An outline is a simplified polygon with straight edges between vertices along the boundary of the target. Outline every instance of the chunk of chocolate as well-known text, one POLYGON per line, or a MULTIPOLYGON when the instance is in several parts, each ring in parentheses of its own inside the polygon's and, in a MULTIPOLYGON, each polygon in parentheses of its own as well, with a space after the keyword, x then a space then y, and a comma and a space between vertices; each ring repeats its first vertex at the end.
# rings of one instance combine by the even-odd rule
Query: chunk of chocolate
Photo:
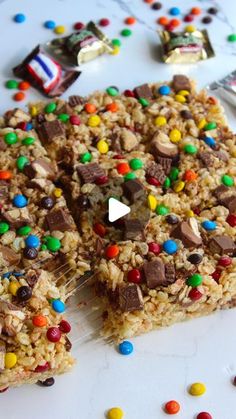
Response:
POLYGON ((2 213, 1 217, 3 220, 8 222, 13 229, 17 229, 21 227, 31 223, 33 221, 32 220, 28 213, 27 209, 22 209, 22 210, 14 208, 12 209, 11 209, 2 213))
POLYGON ((154 260, 149 262, 146 262, 143 267, 143 270, 147 285, 149 289, 153 289, 157 287, 158 286, 164 285, 166 280, 165 271, 165 266, 161 259, 158 258, 154 260))
POLYGON ((139 86, 138 86, 134 89, 134 93, 135 95, 138 99, 143 98, 149 99, 153 97, 152 91, 148 84, 144 84, 139 86))
POLYGON ((181 117, 185 120, 193 119, 193 117, 192 113, 188 110, 182 110, 180 113, 181 117))
POLYGON ((138 219, 125 219, 124 222, 124 240, 144 240, 144 227, 142 222, 138 219))
POLYGON ((130 180, 123 183, 123 190, 124 196, 131 202, 129 203, 133 203, 138 199, 142 197, 143 197, 144 192, 144 188, 140 181, 138 180, 130 180))
POLYGON ((3 139, 1 137, 0 140, 0 151, 5 151, 7 147, 7 145, 3 139))
POLYGON ((209 241, 208 246, 211 253, 214 254, 225 255, 223 254, 233 255, 236 249, 236 246, 234 242, 230 236, 224 235, 219 235, 214 237, 209 241))
POLYGON ((165 283, 166 285, 174 283, 176 278, 175 272, 175 268, 174 264, 170 263, 167 263, 165 266, 165 283))
POLYGON ((73 108, 74 107, 78 106, 79 105, 83 105, 85 103, 86 99, 84 97, 77 95, 73 95, 71 96, 70 96, 68 100, 69 106, 73 108))
POLYGON ((156 160, 159 156, 173 159, 174 158, 178 155, 178 149, 177 145, 172 143, 169 141, 162 140, 162 139, 158 137, 158 133, 156 133, 153 138, 151 143, 151 147, 150 151, 153 155, 156 160))
POLYGON ((213 165, 213 161, 214 162, 212 153, 208 152, 202 152, 198 153, 198 156, 205 167, 211 167, 213 165))
POLYGON ((180 91, 181 90, 186 90, 190 92, 191 90, 191 84, 189 78, 184 75, 174 75, 172 83, 172 87, 173 89, 176 93, 180 91))
POLYGON ((159 181, 161 185, 165 182, 166 176, 165 172, 161 164, 158 164, 154 162, 150 162, 147 167, 146 170, 146 175, 149 177, 153 177, 159 181))
POLYGON ((119 153, 120 151, 121 153, 121 143, 117 133, 112 133, 110 138, 111 142, 111 146, 112 150, 119 153))
POLYGON ((216 197, 219 201, 220 200, 224 197, 225 197, 228 192, 230 192, 230 188, 226 186, 223 184, 221 185, 220 185, 215 189, 213 193, 216 197))
POLYGON ((131 312, 137 310, 142 310, 144 305, 143 299, 142 292, 140 288, 137 284, 128 284, 119 288, 119 304, 121 311, 126 312, 131 312))
POLYGON ((84 183, 93 183, 95 182, 97 178, 102 177, 106 175, 105 171, 96 163, 91 163, 87 164, 82 164, 77 167, 77 170, 78 174, 83 182, 84 183))
POLYGON ((192 216, 189 220, 189 223, 185 221, 180 222, 172 231, 171 236, 182 241, 185 247, 187 247, 187 248, 200 246, 202 243, 202 239, 198 230, 198 226, 196 221, 192 216))
POLYGON ((18 254, 10 248, 6 246, 0 246, 0 253, 2 256, 7 266, 17 266, 19 263, 21 258, 20 254, 18 254))
POLYGON ((57 139, 59 139, 65 135, 65 128, 61 121, 57 119, 52 121, 47 121, 41 124, 41 126, 37 128, 37 130, 39 137, 43 144, 47 143, 51 143, 57 139))
POLYGON ((64 210, 60 208, 60 209, 55 210, 50 212, 46 215, 46 219, 48 227, 50 231, 50 232, 55 231, 62 231, 62 232, 71 230, 72 226, 71 224, 71 220, 69 214, 66 214, 64 210))
POLYGON ((166 175, 168 175, 170 172, 173 160, 170 158, 165 157, 157 156, 157 161, 162 167, 166 175))
POLYGON ((221 199, 221 203, 227 208, 228 208, 230 213, 235 213, 236 211, 236 195, 231 195, 233 196, 226 197, 221 199))
POLYGON ((53 169, 52 165, 42 158, 39 158, 35 160, 30 164, 25 165, 23 170, 25 175, 26 175, 31 179, 35 178, 36 177, 44 178, 48 178, 52 180, 55 179, 55 172, 53 169))

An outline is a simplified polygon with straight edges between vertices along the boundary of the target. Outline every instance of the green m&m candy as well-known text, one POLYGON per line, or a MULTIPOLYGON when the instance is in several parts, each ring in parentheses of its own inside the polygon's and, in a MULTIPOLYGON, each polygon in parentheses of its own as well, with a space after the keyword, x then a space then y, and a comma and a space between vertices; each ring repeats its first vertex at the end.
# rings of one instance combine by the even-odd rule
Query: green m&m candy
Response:
POLYGON ((191 286, 192 287, 196 287, 202 284, 203 279, 201 275, 197 273, 195 274, 194 274, 187 279, 187 285, 191 286))
POLYGON ((163 205, 158 205, 156 208, 156 213, 159 215, 165 215, 169 213, 169 208, 163 205))
POLYGON ((66 123, 69 119, 69 115, 65 113, 60 114, 58 115, 58 119, 62 122, 66 123))
POLYGON ((217 126, 216 122, 213 121, 208 123, 204 126, 204 129, 205 131, 210 130, 212 130, 216 128, 217 126))
POLYGON ((176 167, 172 167, 170 171, 169 176, 170 180, 173 181, 177 180, 179 175, 179 169, 176 167))
POLYGON ((143 163, 142 160, 141 160, 137 158, 132 158, 134 159, 130 160, 129 165, 130 166, 132 170, 137 170, 142 168, 143 167, 143 163))
POLYGON ((18 88, 18 84, 19 84, 16 80, 10 79, 12 80, 7 80, 6 84, 4 85, 9 89, 16 89, 18 88))
POLYGON ((13 145, 14 144, 18 141, 18 137, 17 137, 16 133, 12 132, 8 132, 10 133, 5 134, 4 139, 5 143, 9 145, 13 145))
POLYGON ((57 106, 56 103, 52 102, 50 103, 49 103, 45 106, 44 111, 47 113, 52 113, 56 110, 57 106))
POLYGON ((121 45, 121 41, 118 39, 113 39, 112 42, 113 46, 115 46, 120 47, 121 45))
POLYGON ((106 91, 110 96, 117 96, 119 93, 118 89, 115 87, 111 86, 107 88, 106 91))
POLYGON ((86 163, 91 161, 92 157, 92 154, 90 152, 86 152, 82 154, 80 158, 80 160, 82 163, 86 163))
POLYGON ((184 147, 184 151, 188 154, 196 154, 197 152, 197 147, 195 145, 191 144, 186 144, 184 147))
POLYGON ((25 236, 29 234, 30 233, 32 229, 31 227, 26 225, 27 226, 23 226, 21 227, 17 230, 17 234, 21 236, 25 236))
POLYGON ((0 222, 0 234, 2 234, 6 233, 9 229, 9 224, 5 222, 0 222))
POLYGON ((230 187, 234 185, 234 180, 231 176, 227 175, 223 175, 221 178, 222 183, 226 186, 230 187))
POLYGON ((136 178, 136 174, 134 172, 130 172, 128 173, 124 176, 124 180, 126 181, 135 179, 136 178))
POLYGON ((139 102, 143 107, 147 107, 149 105, 149 101, 147 99, 143 98, 139 98, 139 102))
POLYGON ((47 236, 46 238, 45 236, 45 243, 48 250, 52 252, 56 252, 61 249, 61 244, 60 240, 56 238, 51 236, 47 236))
POLYGON ((25 165, 29 163, 29 159, 25 156, 19 156, 16 161, 17 168, 21 171, 23 170, 25 165))
POLYGON ((127 37, 132 35, 132 31, 130 29, 126 28, 122 30, 121 33, 122 36, 127 37))
POLYGON ((169 177, 166 177, 165 181, 164 182, 163 187, 164 189, 168 189, 170 187, 171 183, 171 181, 169 177))
POLYGON ((35 142, 35 138, 31 137, 27 137, 22 140, 22 144, 27 146, 31 145, 35 142))
POLYGON ((229 35, 228 36, 227 38, 229 42, 236 42, 236 33, 234 33, 229 35))

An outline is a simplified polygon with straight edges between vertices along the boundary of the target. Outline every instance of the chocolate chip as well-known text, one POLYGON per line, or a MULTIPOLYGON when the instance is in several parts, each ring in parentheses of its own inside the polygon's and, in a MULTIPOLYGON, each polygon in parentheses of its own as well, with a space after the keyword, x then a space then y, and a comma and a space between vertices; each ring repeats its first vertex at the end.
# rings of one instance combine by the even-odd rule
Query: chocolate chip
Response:
POLYGON ((161 259, 158 258, 158 259, 148 262, 145 263, 143 267, 144 276, 146 280, 147 285, 149 289, 153 289, 165 283, 165 266, 161 259))
POLYGON ((88 195, 82 194, 77 198, 77 203, 78 209, 79 211, 83 211, 87 209, 88 207, 89 209, 90 203, 90 202, 87 196, 88 195))
POLYGON ((135 95, 138 99, 143 98, 149 99, 153 97, 152 91, 147 83, 142 85, 138 86, 134 89, 134 93, 135 95))
POLYGON ((141 290, 139 286, 135 284, 126 284, 128 285, 121 286, 119 289, 119 304, 121 311, 126 312, 131 312, 137 310, 142 310, 144 305, 143 298, 141 290))
POLYGON ((190 80, 184 75, 174 75, 172 83, 172 86, 175 92, 179 92, 181 90, 186 90, 190 92, 191 91, 191 87, 190 80))
POLYGON ((160 2, 156 2, 152 4, 151 8, 154 10, 160 10, 162 8, 162 4, 160 2))
POLYGON ((62 231, 62 232, 71 230, 72 226, 70 217, 62 208, 55 210, 48 213, 45 218, 50 232, 55 231, 62 231))
POLYGON ((236 247, 235 243, 234 242, 230 236, 223 235, 219 235, 214 237, 209 241, 208 246, 209 249, 212 254, 217 254, 222 255, 224 254, 233 255, 235 251, 236 247))
POLYGON ((49 387, 55 384, 55 379, 52 377, 48 378, 44 381, 40 381, 39 379, 38 383, 40 386, 49 387))
POLYGON ((123 183, 123 190, 124 196, 131 202, 129 203, 133 203, 138 199, 142 197, 143 197, 144 192, 144 188, 142 184, 137 180, 130 180, 123 183))
POLYGON ((201 254, 197 253, 192 253, 194 254, 190 254, 188 258, 188 261, 194 265, 198 265, 202 261, 203 257, 201 254))
POLYGON ((41 199, 41 203, 40 203, 42 208, 46 209, 50 209, 54 206, 55 202, 50 196, 46 196, 41 199))
POLYGON ((193 116, 191 112, 187 110, 182 110, 180 113, 181 117, 186 120, 193 119, 193 116))
POLYGON ((47 121, 45 122, 37 129, 40 140, 45 144, 46 143, 50 143, 57 139, 58 138, 64 137, 65 133, 65 129, 64 125, 57 119, 52 121, 47 121))
POLYGON ((168 224, 173 225, 178 223, 179 222, 179 218, 175 215, 173 214, 169 214, 165 217, 165 221, 166 220, 168 224))
POLYGON ((18 301, 20 302, 24 302, 29 300, 32 296, 32 291, 30 287, 26 286, 20 286, 22 287, 18 288, 16 296, 18 301))
POLYGON ((216 15, 218 13, 218 9, 214 7, 209 7, 211 8, 207 9, 207 12, 213 15, 216 15))
POLYGON ((124 220, 124 240, 144 240, 144 235, 143 231, 144 227, 142 222, 140 220, 136 219, 128 219, 124 220))
POLYGON ((37 258, 38 254, 38 252, 36 248, 26 247, 25 247, 23 251, 23 254, 24 258, 29 259, 27 260, 32 260, 37 258))
POLYGON ((212 18, 210 16, 206 16, 202 18, 202 23, 206 24, 210 24, 212 22, 212 18))

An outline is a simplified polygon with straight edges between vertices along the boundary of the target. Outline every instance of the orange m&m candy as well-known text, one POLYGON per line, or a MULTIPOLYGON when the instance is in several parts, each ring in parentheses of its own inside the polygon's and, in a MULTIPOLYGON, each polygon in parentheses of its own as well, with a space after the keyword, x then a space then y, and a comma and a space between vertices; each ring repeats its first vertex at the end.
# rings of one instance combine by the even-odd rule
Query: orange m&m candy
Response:
POLYGON ((132 25, 136 23, 136 19, 133 17, 128 17, 125 19, 125 23, 129 25, 132 25))
POLYGON ((111 259, 117 257, 119 253, 119 249, 118 245, 111 245, 107 247, 105 253, 107 258, 111 259))
POLYGON ((180 410, 180 405, 177 401, 173 400, 170 401, 165 404, 165 412, 169 414, 177 414, 180 410))
POLYGON ((34 326, 39 327, 43 327, 47 325, 47 320, 45 316, 41 315, 37 315, 33 317, 32 321, 34 326))
POLYGON ((25 94, 22 92, 17 92, 13 97, 14 100, 17 101, 21 101, 25 99, 25 94))
POLYGON ((184 177, 184 180, 188 181, 192 181, 196 180, 197 176, 197 173, 192 170, 186 170, 183 177, 184 177))
POLYGON ((10 171, 6 170, 1 170, 0 173, 0 180, 7 180, 11 179, 12 175, 12 173, 10 171))
POLYGON ((21 90, 28 90, 30 87, 30 83, 27 81, 23 81, 19 83, 18 88, 21 90))
POLYGON ((199 7, 194 7, 192 8, 190 13, 193 15, 200 15, 202 11, 201 10, 199 7))
POLYGON ((161 25, 165 26, 169 23, 169 19, 167 17, 163 16, 162 16, 157 20, 157 24, 158 23, 161 25))
POLYGON ((118 173, 122 175, 124 175, 130 172, 130 167, 128 163, 124 162, 123 163, 119 163, 116 168, 117 168, 118 173))
POLYGON ((118 110, 118 106, 117 103, 113 102, 111 103, 107 105, 106 104, 106 109, 107 111, 116 112, 118 110))
POLYGON ((95 113, 96 111, 96 106, 94 104, 90 103, 86 103, 84 107, 87 113, 95 113))

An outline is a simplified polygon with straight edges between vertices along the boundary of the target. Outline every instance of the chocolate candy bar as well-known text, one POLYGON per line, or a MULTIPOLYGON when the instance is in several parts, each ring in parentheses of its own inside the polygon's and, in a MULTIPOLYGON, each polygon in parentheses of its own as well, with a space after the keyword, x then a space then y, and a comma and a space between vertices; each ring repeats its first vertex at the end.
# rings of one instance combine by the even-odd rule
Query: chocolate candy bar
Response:
POLYGON ((209 38, 208 34, 206 30, 197 30, 191 33, 187 32, 170 32, 165 30, 163 31, 159 31, 161 42, 163 57, 163 61, 167 63, 193 63, 213 57, 215 54, 209 38))
POLYGON ((36 89, 40 91, 45 95, 49 97, 54 97, 62 95, 76 80, 79 76, 80 72, 73 70, 68 70, 63 67, 44 52, 39 45, 23 60, 23 62, 17 66, 13 68, 14 75, 22 79, 29 81, 36 89))
POLYGON ((224 99, 228 102, 235 106, 236 104, 236 70, 234 70, 222 79, 213 82, 207 86, 205 87, 208 89, 216 92, 224 99))

